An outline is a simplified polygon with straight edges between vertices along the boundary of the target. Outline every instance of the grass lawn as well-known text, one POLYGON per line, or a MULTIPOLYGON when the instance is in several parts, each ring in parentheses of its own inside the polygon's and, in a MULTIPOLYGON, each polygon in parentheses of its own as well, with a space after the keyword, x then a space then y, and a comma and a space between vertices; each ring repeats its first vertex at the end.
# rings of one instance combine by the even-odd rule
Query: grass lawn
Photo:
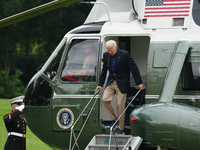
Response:
MULTIPOLYGON (((12 109, 11 108, 10 102, 6 99, 0 99, 0 119, 1 117, 0 126, 0 150, 3 150, 4 149, 4 145, 7 139, 8 135, 7 136, 7 131, 5 127, 3 119, 4 115, 5 115, 11 112, 12 109)), ((27 142, 26 146, 27 150, 51 150, 51 148, 49 147, 38 138, 34 135, 28 127, 27 125, 27 142)))

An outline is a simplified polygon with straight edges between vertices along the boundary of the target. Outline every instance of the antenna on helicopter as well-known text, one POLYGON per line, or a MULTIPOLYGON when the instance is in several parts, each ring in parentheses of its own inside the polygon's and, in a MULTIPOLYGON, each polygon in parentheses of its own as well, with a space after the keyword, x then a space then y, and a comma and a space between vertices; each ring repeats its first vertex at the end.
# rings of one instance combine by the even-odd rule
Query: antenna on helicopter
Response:
POLYGON ((133 10, 138 17, 138 14, 135 8, 134 1, 135 0, 132 0, 132 4, 133 10))
POLYGON ((87 1, 89 2, 81 2, 79 3, 92 4, 101 4, 105 6, 108 16, 110 24, 111 25, 112 25, 111 16, 110 18, 109 10, 108 6, 103 2, 91 2, 87 1))

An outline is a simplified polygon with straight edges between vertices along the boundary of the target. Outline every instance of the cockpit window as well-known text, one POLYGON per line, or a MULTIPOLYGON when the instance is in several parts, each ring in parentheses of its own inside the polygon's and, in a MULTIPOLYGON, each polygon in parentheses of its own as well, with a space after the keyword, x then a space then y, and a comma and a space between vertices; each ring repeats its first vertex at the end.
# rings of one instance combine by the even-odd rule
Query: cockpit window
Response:
POLYGON ((52 80, 55 76, 57 73, 58 68, 60 63, 61 58, 63 53, 66 48, 67 45, 65 43, 60 50, 56 53, 54 53, 54 57, 53 58, 46 69, 45 70, 44 72, 46 76, 50 78, 52 80))
POLYGON ((83 82, 91 82, 96 81, 96 72, 97 60, 98 44, 98 40, 96 39, 73 39, 69 47, 68 55, 67 55, 64 66, 63 67, 61 75, 61 80, 64 81, 83 82))

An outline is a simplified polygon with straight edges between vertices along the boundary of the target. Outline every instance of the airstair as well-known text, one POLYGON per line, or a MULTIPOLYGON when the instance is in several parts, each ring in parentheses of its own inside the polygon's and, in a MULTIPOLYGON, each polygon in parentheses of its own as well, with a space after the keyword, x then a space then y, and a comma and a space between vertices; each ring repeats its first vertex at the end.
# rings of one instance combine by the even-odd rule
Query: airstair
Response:
POLYGON ((139 147, 142 141, 142 139, 141 138, 137 136, 125 135, 116 135, 110 139, 110 135, 100 134, 102 135, 95 135, 85 149, 86 150, 117 150, 137 150, 139 147))
MULTIPOLYGON (((139 147, 142 141, 142 139, 141 138, 137 136, 127 135, 114 135, 113 130, 114 127, 121 117, 125 112, 132 102, 134 100, 141 90, 139 90, 128 105, 122 113, 117 120, 110 129, 110 135, 104 135, 106 134, 99 135, 95 135, 85 149, 86 150, 137 150, 139 147)), ((69 150, 74 150, 72 149, 76 146, 78 150, 79 150, 78 140, 87 121, 97 101, 97 97, 93 104, 83 125, 78 135, 76 136, 74 131, 74 127, 79 119, 80 119, 83 113, 92 101, 97 94, 99 94, 100 90, 101 89, 98 89, 90 100, 85 107, 79 116, 74 123, 71 128, 70 141, 69 146, 69 150), (74 137, 75 142, 72 145, 72 137, 74 137)))

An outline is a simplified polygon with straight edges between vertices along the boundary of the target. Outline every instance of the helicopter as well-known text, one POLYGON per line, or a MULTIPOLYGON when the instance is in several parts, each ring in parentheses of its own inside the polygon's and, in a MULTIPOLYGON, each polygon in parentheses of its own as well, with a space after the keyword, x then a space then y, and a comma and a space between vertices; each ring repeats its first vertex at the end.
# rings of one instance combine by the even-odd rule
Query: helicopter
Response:
MULTIPOLYGON (((112 121, 104 107, 101 101, 104 89, 99 93, 95 93, 94 90, 98 84, 102 66, 102 61, 103 53, 107 51, 105 44, 110 39, 117 41, 118 47, 128 51, 136 63, 139 69, 145 88, 142 92, 137 87, 131 75, 130 80, 130 91, 127 98, 127 106, 125 124, 125 134, 130 137, 137 136, 153 145, 144 149, 175 150, 187 150, 191 149, 196 150, 200 148, 199 136, 200 118, 200 42, 199 38, 200 34, 200 0, 194 0, 98 0, 95 2, 85 2, 85 3, 94 5, 84 24, 68 32, 63 38, 49 58, 29 82, 24 93, 24 102, 26 106, 24 113, 27 119, 29 127, 34 134, 53 149, 74 149, 75 146, 79 149, 110 149, 103 146, 97 147, 87 147, 96 135, 104 135, 110 133, 109 125, 112 121), (76 70, 76 73, 81 71, 84 61, 87 55, 83 47, 89 43, 91 46, 94 60, 91 64, 93 70, 86 74, 67 76, 66 70, 76 70)), ((142 145, 140 140, 138 148, 134 148, 129 145, 123 149, 141 149, 140 144, 142 145)), ((112 105, 117 113, 117 107, 116 100, 112 100, 112 105)), ((107 138, 103 138, 104 142, 108 145, 107 138)))

